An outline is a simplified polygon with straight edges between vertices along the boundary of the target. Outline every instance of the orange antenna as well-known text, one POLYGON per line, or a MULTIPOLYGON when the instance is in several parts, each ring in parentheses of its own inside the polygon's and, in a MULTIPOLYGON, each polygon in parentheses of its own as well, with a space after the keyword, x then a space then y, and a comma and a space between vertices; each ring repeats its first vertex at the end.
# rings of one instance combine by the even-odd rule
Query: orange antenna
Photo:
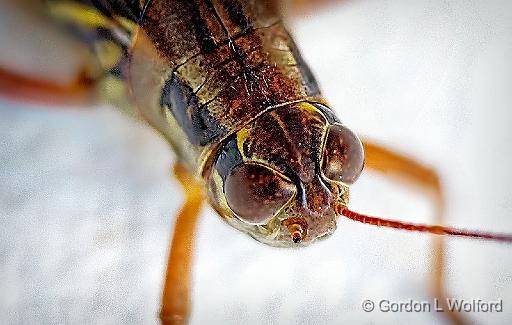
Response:
POLYGON ((352 220, 363 223, 377 226, 401 229, 409 231, 425 232, 440 235, 445 235, 475 238, 512 243, 512 234, 502 234, 465 230, 435 225, 428 225, 408 223, 361 214, 350 210, 345 206, 340 206, 338 210, 338 214, 342 215, 352 220))

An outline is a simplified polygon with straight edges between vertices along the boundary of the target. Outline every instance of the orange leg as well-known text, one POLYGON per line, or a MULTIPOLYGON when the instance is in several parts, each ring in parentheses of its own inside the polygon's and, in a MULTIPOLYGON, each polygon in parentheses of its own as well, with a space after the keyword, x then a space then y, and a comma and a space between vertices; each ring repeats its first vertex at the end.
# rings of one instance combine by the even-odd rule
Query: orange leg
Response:
POLYGON ((285 16, 298 16, 311 14, 313 11, 329 8, 330 5, 334 5, 345 0, 278 0, 280 1, 274 0, 275 3, 283 9, 285 16))
MULTIPOLYGON (((442 187, 439 177, 436 172, 432 169, 423 165, 416 161, 385 148, 370 142, 364 140, 365 158, 365 167, 390 177, 408 181, 420 187, 432 196, 435 206, 435 219, 433 223, 443 225, 444 209, 444 201, 442 187)), ((464 321, 459 313, 448 312, 446 304, 446 290, 444 284, 444 241, 443 236, 435 236, 434 241, 434 256, 432 274, 432 294, 439 299, 439 302, 446 312, 444 313, 450 320, 453 324, 463 324, 464 321)))
POLYGON ((35 79, 30 79, 30 77, 18 75, 5 69, 0 66, 0 98, 4 98, 16 101, 51 106, 55 105, 59 106, 80 105, 90 104, 93 102, 94 88, 94 81, 87 76, 85 71, 76 76, 76 79, 67 84, 54 83, 50 81, 43 81, 35 79))
POLYGON ((181 164, 174 165, 174 174, 182 186, 186 195, 185 203, 179 213, 176 222, 170 250, 162 300, 162 305, 160 313, 160 317, 162 324, 186 324, 190 313, 191 298, 190 297, 193 250, 193 244, 199 214, 204 198, 203 189, 185 169, 181 164))

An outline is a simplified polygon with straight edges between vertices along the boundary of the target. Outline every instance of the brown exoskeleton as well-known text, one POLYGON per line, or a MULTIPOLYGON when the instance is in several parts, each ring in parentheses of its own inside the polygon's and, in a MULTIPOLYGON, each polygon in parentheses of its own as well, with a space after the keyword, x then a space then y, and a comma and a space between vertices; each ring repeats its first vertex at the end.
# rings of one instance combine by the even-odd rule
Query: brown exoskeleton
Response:
MULTIPOLYGON (((210 203, 226 222, 260 241, 273 246, 301 247, 332 234, 336 227, 336 218, 342 215, 361 222, 403 229, 511 241, 511 236, 462 231, 445 227, 407 224, 358 214, 348 209, 348 188, 358 177, 362 170, 364 161, 363 146, 366 150, 366 167, 406 174, 418 182, 434 189, 440 198, 439 182, 432 171, 399 155, 369 143, 363 144, 335 115, 322 97, 313 77, 282 22, 275 6, 264 1, 174 1, 154 0, 141 2, 123 1, 95 1, 97 10, 90 7, 79 8, 102 19, 92 30, 104 36, 123 53, 110 71, 126 84, 134 101, 144 118, 167 138, 175 150, 182 166, 175 171, 188 190, 188 202, 179 217, 172 246, 162 312, 162 321, 183 321, 189 313, 188 298, 190 263, 190 251, 198 209, 206 189, 210 203)), ((63 6, 58 11, 59 15, 78 8, 63 6)))

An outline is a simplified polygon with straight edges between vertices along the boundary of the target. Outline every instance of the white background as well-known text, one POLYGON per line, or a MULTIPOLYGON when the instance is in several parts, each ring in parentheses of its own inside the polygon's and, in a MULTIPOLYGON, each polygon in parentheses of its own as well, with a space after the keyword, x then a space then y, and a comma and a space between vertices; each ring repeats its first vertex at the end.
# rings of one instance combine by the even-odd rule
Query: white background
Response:
MULTIPOLYGON (((155 132, 108 107, 80 110, 51 109, 1 102, 0 113, 0 321, 7 324, 61 323, 82 324, 156 323, 170 233, 183 195, 170 173, 173 155, 155 132)), ((346 125, 362 134, 432 166, 440 173, 447 196, 446 224, 467 228, 512 233, 511 151, 512 97, 512 1, 460 1, 362 0, 341 3, 324 11, 293 21, 293 33, 328 99, 346 125)), ((364 299, 402 301, 411 299, 431 301, 428 280, 432 263, 432 236, 377 228, 341 219, 333 237, 303 250, 286 250, 267 247, 226 226, 209 207, 202 212, 194 272, 192 324, 317 324, 414 322, 418 324, 446 321, 441 313, 365 313, 360 306, 364 299)), ((449 297, 489 300, 503 299, 503 313, 465 315, 472 323, 505 324, 512 322, 512 247, 503 244, 459 239, 447 239, 447 288, 449 297)), ((352 188, 351 206, 354 210, 415 222, 431 222, 431 204, 420 192, 390 182, 377 174, 365 173, 352 188)))

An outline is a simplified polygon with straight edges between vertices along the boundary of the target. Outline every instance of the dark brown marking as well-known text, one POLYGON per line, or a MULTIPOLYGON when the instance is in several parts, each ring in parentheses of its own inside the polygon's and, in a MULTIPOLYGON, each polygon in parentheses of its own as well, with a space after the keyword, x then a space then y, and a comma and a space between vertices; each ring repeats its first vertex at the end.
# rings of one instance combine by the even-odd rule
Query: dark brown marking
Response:
POLYGON ((241 31, 245 31, 247 29, 251 27, 248 17, 244 13, 242 5, 238 1, 224 0, 220 0, 220 2, 227 12, 230 19, 234 24, 238 26, 241 31))
POLYGON ((306 94, 309 96, 315 96, 320 95, 320 90, 317 82, 307 63, 305 62, 294 41, 290 38, 289 46, 294 57, 296 62, 296 65, 300 71, 303 79, 304 86, 306 90, 306 94))
POLYGON ((215 159, 215 167, 217 171, 223 180, 225 180, 230 171, 238 164, 242 163, 242 156, 237 146, 237 141, 236 137, 230 137, 223 146, 219 149, 215 159))
POLYGON ((121 16, 129 19, 133 21, 137 22, 141 16, 142 10, 140 5, 140 1, 136 0, 116 0, 112 1, 102 0, 80 0, 79 2, 96 8, 106 16, 108 17, 121 16))
POLYGON ((215 125, 215 119, 208 115, 208 111, 202 110, 198 103, 198 98, 188 86, 184 84, 173 74, 172 77, 166 82, 164 86, 160 103, 162 107, 170 110, 178 122, 182 127, 191 143, 197 145, 204 145, 210 141, 212 136, 213 138, 218 135, 211 131, 218 130, 220 134, 222 129, 219 125, 215 125))
POLYGON ((194 30, 196 34, 196 37, 199 43, 199 47, 202 53, 206 52, 210 52, 215 49, 217 45, 216 41, 214 37, 211 33, 209 24, 207 20, 202 17, 205 12, 211 11, 211 8, 199 8, 195 1, 190 1, 189 15, 191 16, 192 25, 194 30))

